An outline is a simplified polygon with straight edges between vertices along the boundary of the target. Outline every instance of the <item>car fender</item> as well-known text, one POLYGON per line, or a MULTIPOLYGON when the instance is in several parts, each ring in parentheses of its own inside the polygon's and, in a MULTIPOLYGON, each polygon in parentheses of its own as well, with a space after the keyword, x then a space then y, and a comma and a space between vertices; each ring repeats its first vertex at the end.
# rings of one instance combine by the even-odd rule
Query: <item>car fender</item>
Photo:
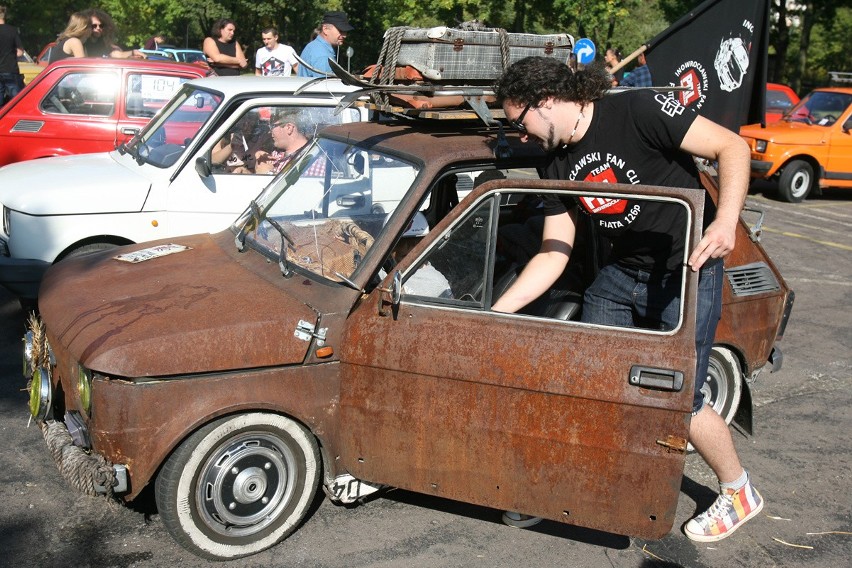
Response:
POLYGON ((11 164, 0 169, 0 203, 13 210, 35 216, 122 213, 141 210, 149 192, 152 182, 145 166, 139 166, 130 160, 119 160, 120 156, 107 153, 99 153, 45 158, 41 160, 11 164))

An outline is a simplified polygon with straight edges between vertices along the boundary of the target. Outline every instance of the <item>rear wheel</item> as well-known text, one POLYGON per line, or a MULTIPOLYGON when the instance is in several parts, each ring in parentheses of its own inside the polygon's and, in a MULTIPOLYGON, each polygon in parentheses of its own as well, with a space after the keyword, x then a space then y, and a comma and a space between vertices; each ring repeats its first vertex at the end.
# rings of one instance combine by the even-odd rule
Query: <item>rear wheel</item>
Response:
POLYGON ((815 178, 813 168, 808 162, 801 160, 793 160, 784 167, 779 179, 778 186, 778 192, 780 197, 785 201, 792 203, 798 203, 805 199, 810 192, 815 182, 815 178))
POLYGON ((726 423, 730 424, 737 411, 742 393, 742 385, 743 377, 740 364, 735 355, 728 349, 716 346, 712 350, 709 363, 707 380, 701 390, 706 405, 710 407, 724 419, 726 423))
POLYGON ((198 556, 216 560, 232 559, 254 554, 274 545, 294 531, 306 514, 318 487, 321 461, 316 440, 307 429, 290 419, 275 414, 249 413, 222 418, 205 426, 184 441, 167 460, 157 477, 155 488, 157 506, 166 528, 176 541, 198 556))

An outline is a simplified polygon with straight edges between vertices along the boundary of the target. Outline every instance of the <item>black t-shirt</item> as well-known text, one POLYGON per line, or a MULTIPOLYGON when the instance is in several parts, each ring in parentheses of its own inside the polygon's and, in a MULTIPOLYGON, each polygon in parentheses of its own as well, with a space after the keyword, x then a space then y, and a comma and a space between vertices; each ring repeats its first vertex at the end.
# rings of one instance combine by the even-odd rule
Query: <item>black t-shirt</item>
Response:
MULTIPOLYGON (((21 41, 16 28, 8 24, 0 24, 0 73, 6 73, 19 74, 19 69, 17 59, 17 49, 23 49, 21 41)), ((0 102, 2 102, 2 95, 0 95, 0 102)))
MULTIPOLYGON (((605 97, 597 101, 590 126, 580 141, 554 153, 544 172, 544 178, 607 183, 636 184, 691 188, 702 188, 696 167, 691 156, 678 149, 697 115, 664 94, 645 89, 605 97)), ((655 202, 619 199, 580 198, 565 202, 554 199, 545 201, 545 215, 555 215, 573 208, 591 216, 597 230, 612 240, 613 246, 609 261, 653 272, 677 270, 683 262, 686 219, 685 210, 678 205, 655 202)), ((715 217, 715 208, 711 199, 706 195, 704 227, 715 217)))

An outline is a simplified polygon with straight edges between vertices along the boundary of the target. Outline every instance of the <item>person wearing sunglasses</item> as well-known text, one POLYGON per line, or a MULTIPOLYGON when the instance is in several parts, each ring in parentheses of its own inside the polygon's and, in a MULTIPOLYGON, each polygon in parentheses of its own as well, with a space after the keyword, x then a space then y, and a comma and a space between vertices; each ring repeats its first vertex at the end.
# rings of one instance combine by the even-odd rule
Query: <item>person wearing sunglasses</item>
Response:
POLYGON ((96 8, 91 8, 82 12, 89 20, 91 32, 84 44, 87 57, 115 58, 124 59, 133 57, 146 58, 144 53, 136 49, 127 50, 117 44, 115 40, 117 30, 114 22, 110 15, 104 11, 96 8))
POLYGON ((56 45, 51 48, 48 58, 49 63, 69 58, 81 58, 86 56, 84 43, 91 34, 91 27, 87 16, 80 11, 71 15, 65 29, 59 34, 56 45))
MULTIPOLYGON (((719 191, 716 205, 705 189, 704 233, 694 251, 684 251, 682 230, 687 224, 683 208, 669 203, 613 199, 545 199, 542 246, 515 282, 494 304, 494 311, 515 312, 548 290, 562 273, 571 254, 580 215, 589 216, 596 232, 613 242, 608 259, 584 294, 581 321, 598 324, 673 329, 678 323, 683 258, 688 253, 688 269, 699 272, 696 336, 696 375, 689 440, 719 478, 721 492, 713 506, 684 525, 684 531, 691 540, 706 542, 724 539, 763 508, 763 501, 740 463, 727 423, 706 404, 701 389, 706 379, 715 330, 721 314, 723 259, 734 249, 735 233, 748 189, 750 166, 749 148, 737 134, 681 106, 677 100, 644 88, 604 97, 612 82, 604 67, 597 64, 575 72, 559 60, 532 56, 511 65, 499 80, 494 90, 509 123, 521 134, 521 140, 534 142, 551 155, 543 177, 553 179, 695 188, 703 188, 693 156, 718 162, 719 191)), ((505 512, 504 523, 524 528, 541 520, 516 512, 505 512)))
POLYGON ((270 119, 269 128, 273 144, 275 148, 272 152, 259 151, 256 155, 255 173, 262 174, 277 174, 288 164, 298 157, 303 149, 308 145, 309 140, 304 131, 298 111, 282 110, 273 114, 270 119))

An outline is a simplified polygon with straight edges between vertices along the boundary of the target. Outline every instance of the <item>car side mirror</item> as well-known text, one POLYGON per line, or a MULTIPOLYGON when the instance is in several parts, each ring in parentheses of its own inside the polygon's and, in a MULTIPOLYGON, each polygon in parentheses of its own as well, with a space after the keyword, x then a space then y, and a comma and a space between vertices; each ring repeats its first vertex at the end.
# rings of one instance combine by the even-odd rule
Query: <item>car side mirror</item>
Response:
POLYGON ((380 292, 379 299, 379 315, 384 317, 393 314, 395 319, 398 311, 402 293, 402 281, 400 271, 395 271, 389 288, 379 288, 380 292), (392 307, 389 313, 387 306, 392 307))
POLYGON ((203 178, 206 178, 212 175, 212 172, 210 164, 206 157, 201 156, 196 159, 195 164, 195 169, 199 176, 203 178))

